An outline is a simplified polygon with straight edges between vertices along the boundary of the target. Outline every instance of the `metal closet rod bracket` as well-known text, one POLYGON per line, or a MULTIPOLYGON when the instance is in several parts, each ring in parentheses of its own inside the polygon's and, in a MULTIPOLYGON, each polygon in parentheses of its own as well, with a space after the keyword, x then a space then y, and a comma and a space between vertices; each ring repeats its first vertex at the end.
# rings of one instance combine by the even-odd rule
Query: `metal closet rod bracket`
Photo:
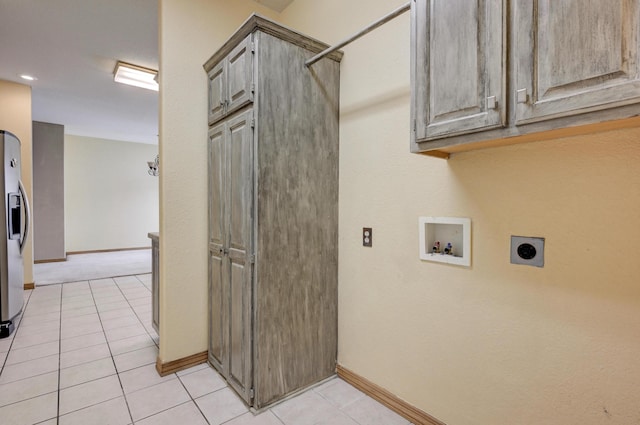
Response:
POLYGON ((410 2, 398 8, 376 21, 372 23, 362 30, 348 38, 331 47, 326 49, 305 62, 305 66, 308 67, 312 65, 327 55, 339 49, 361 37, 404 13, 409 10, 410 10, 411 2, 410 2))

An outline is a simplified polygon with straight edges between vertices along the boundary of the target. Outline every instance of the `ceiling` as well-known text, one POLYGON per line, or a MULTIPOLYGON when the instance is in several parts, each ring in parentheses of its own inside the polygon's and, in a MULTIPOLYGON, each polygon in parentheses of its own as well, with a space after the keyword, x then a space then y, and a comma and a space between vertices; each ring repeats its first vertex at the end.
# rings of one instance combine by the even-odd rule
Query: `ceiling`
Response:
POLYGON ((256 2, 261 4, 278 12, 282 12, 287 6, 293 2, 293 0, 255 0, 256 2))
MULTIPOLYGON (((64 125, 66 134, 143 143, 156 144, 158 131, 158 92, 113 83, 113 71, 118 60, 158 70, 158 0, 0 0, 0 79, 32 85, 32 120, 64 125), (38 80, 30 82, 20 79, 22 74, 34 75, 38 80)), ((284 9, 292 0, 257 0, 257 2, 278 11, 284 9)))

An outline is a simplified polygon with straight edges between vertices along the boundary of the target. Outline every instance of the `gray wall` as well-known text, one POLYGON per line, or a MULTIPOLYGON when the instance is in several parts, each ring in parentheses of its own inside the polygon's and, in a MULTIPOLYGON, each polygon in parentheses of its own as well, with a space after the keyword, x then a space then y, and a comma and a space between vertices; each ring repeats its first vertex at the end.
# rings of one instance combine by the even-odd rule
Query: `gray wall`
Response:
POLYGON ((61 260, 66 258, 65 245, 64 206, 64 126, 60 125, 33 121, 33 194, 32 207, 33 211, 34 253, 34 261, 61 260))

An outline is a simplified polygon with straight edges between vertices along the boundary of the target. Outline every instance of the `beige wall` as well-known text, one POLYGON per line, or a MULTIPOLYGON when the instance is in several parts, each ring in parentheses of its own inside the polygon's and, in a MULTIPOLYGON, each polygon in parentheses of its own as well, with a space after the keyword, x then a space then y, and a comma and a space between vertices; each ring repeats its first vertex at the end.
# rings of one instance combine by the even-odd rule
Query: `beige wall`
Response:
MULTIPOLYGON (((31 108, 31 87, 26 85, 0 80, 0 129, 9 131, 16 135, 21 141, 21 153, 22 165, 21 169, 22 181, 27 193, 29 200, 33 200, 32 191, 32 131, 31 108)), ((27 243, 23 252, 24 266, 24 283, 34 283, 33 272, 33 231, 27 237, 27 243)))
POLYGON ((255 11, 266 16, 273 16, 273 12, 249 0, 214 0, 204 1, 160 0, 160 156, 161 164, 160 185, 160 304, 161 317, 159 358, 164 363, 207 350, 207 177, 207 78, 202 65, 241 24, 255 11))
MULTIPOLYGON (((405 15, 346 47, 341 71, 340 238, 339 363, 451 425, 512 423, 561 424, 638 423, 637 384, 640 380, 640 284, 640 262, 635 257, 635 244, 640 238, 640 146, 638 129, 459 154, 448 161, 409 154, 409 16, 405 15), (463 268, 418 260, 418 217, 422 215, 471 217, 472 221, 472 267, 463 268), (509 238, 511 234, 546 237, 546 263, 543 269, 509 264, 509 238), (361 247, 360 232, 365 225, 374 227, 374 247, 361 247)), ((160 352, 164 362, 206 350, 206 81, 200 65, 244 17, 244 9, 221 2, 161 1, 161 156, 168 170, 161 178, 161 204, 163 317, 160 352)), ((336 42, 405 2, 384 0, 321 1, 297 0, 278 19, 287 25, 329 43, 336 42)))
MULTIPOLYGON (((549 424, 636 424, 640 418, 637 393, 640 374, 640 266, 635 247, 640 237, 640 129, 458 154, 448 161, 409 154, 409 18, 407 14, 344 48, 341 85, 339 362, 450 425, 514 423, 549 424), (417 220, 420 215, 471 217, 472 221, 472 268, 463 268, 419 261, 417 220), (546 240, 544 269, 509 264, 509 235, 545 236, 546 240), (363 226, 373 226, 374 248, 362 248, 359 234, 363 226)), ((290 26, 329 42, 337 41, 405 2, 400 0, 317 1, 299 0, 283 12, 282 19, 290 26)))
POLYGON ((66 251, 71 252, 142 247, 151 246, 147 234, 158 230, 158 179, 147 174, 147 161, 153 160, 157 153, 157 146, 153 145, 108 140, 79 136, 66 135, 64 153, 65 223, 66 251))

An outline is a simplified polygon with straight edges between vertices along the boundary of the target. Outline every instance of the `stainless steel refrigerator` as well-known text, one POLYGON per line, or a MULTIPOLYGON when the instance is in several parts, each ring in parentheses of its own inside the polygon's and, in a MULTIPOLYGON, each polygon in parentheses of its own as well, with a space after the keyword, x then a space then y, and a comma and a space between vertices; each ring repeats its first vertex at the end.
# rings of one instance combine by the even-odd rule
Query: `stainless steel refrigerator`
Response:
POLYGON ((2 167, 0 171, 0 187, 4 188, 4 195, 0 204, 0 223, 5 223, 0 228, 0 338, 5 338, 13 332, 15 325, 14 320, 23 308, 24 277, 23 270, 23 258, 22 254, 26 243, 30 224, 30 214, 28 200, 23 186, 20 179, 21 173, 21 150, 19 138, 7 131, 0 130, 0 152, 3 156, 2 167))

